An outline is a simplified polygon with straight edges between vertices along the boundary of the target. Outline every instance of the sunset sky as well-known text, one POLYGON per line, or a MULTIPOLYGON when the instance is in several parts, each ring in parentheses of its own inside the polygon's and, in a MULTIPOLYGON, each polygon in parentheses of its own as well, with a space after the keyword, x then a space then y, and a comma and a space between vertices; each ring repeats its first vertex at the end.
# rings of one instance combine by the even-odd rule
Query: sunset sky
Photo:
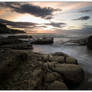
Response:
POLYGON ((7 24, 8 26, 12 28, 16 28, 25 30, 25 32, 30 33, 63 33, 79 33, 83 34, 83 33, 87 34, 88 33, 92 33, 92 3, 88 2, 20 2, 22 3, 17 2, 13 3, 7 2, 0 2, 0 22, 3 23, 7 24))

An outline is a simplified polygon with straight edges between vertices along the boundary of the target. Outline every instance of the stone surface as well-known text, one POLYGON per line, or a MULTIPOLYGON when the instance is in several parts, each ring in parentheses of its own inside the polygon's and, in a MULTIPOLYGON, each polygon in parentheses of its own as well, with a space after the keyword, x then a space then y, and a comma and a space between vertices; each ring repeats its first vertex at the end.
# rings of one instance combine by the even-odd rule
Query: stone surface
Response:
POLYGON ((51 67, 53 71, 60 73, 64 78, 67 84, 71 86, 80 84, 81 82, 84 78, 84 73, 82 69, 79 65, 71 64, 55 64, 54 67, 51 67))
POLYGON ((68 89, 64 82, 59 81, 55 81, 53 82, 49 85, 48 86, 48 90, 67 90, 68 89))
POLYGON ((70 57, 66 57, 66 63, 69 64, 78 64, 77 60, 75 58, 68 56, 70 57))
POLYGON ((49 72, 46 74, 45 81, 48 82, 52 82, 56 80, 61 79, 63 82, 63 80, 60 74, 56 72, 49 72))

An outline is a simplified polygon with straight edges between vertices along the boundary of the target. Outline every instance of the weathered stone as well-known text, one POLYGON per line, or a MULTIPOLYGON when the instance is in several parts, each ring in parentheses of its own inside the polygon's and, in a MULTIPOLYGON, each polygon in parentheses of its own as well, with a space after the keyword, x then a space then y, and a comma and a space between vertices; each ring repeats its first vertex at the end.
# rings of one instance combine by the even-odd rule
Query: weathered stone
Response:
POLYGON ((4 50, 1 54, 0 52, 0 62, 1 60, 0 65, 0 81, 2 81, 6 79, 14 73, 12 72, 16 70, 15 69, 21 64, 25 62, 23 61, 27 61, 27 54, 23 52, 18 52, 20 51, 16 52, 18 51, 13 51, 9 49, 7 50, 8 49, 4 50))
POLYGON ((71 64, 55 64, 54 67, 50 67, 50 66, 48 67, 52 68, 52 70, 61 74, 64 78, 66 83, 73 86, 73 85, 77 85, 81 83, 81 82, 84 78, 84 73, 82 69, 79 65, 71 64))
POLYGON ((52 54, 54 56, 68 56, 68 55, 62 52, 57 52, 52 54))
POLYGON ((59 81, 56 81, 52 82, 50 85, 49 84, 47 89, 50 90, 67 90, 68 89, 64 82, 59 81))
POLYGON ((57 79, 61 79, 63 82, 63 80, 60 74, 56 72, 48 72, 46 75, 45 81, 47 82, 51 82, 57 80, 57 79))
POLYGON ((51 60, 52 61, 59 63, 65 63, 64 56, 53 56, 51 60))
POLYGON ((66 64, 78 64, 77 60, 75 58, 68 56, 70 57, 66 57, 66 64))

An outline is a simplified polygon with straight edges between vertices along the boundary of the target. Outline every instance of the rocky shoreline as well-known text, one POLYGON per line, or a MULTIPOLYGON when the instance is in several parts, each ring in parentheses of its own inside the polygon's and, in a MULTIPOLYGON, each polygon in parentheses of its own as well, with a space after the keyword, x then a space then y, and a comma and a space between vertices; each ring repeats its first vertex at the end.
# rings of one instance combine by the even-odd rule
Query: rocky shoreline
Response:
POLYGON ((62 90, 73 89, 77 87, 81 84, 84 79, 84 72, 80 65, 79 65, 77 60, 76 59, 61 52, 54 53, 50 54, 46 54, 36 53, 31 50, 33 49, 31 43, 29 46, 29 43, 25 42, 22 41, 17 38, 13 38, 9 37, 11 38, 6 38, 0 39, 0 62, 1 60, 0 69, 0 89, 3 90, 62 90))

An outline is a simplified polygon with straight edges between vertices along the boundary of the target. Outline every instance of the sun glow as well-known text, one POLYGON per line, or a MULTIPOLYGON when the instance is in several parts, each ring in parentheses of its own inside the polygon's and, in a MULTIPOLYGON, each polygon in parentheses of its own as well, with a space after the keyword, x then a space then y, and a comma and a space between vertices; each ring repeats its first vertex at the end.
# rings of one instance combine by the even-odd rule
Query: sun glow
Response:
POLYGON ((13 20, 13 21, 18 22, 31 22, 40 24, 41 23, 49 23, 49 20, 41 19, 43 18, 32 16, 34 15, 25 14, 20 16, 19 16, 14 19, 13 20))
POLYGON ((36 33, 55 33, 55 31, 53 30, 36 30, 35 34, 36 33))

